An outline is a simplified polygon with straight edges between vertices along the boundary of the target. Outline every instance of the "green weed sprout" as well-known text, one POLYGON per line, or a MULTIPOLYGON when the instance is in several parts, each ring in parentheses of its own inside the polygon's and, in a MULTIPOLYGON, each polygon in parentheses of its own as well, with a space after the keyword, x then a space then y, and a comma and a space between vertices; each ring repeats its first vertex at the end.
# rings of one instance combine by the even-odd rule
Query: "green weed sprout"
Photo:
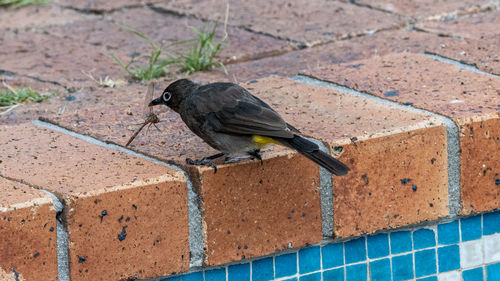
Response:
POLYGON ((161 77, 161 76, 165 75, 165 67, 172 62, 165 60, 159 58, 163 50, 163 47, 154 42, 145 35, 130 26, 119 24, 119 26, 134 33, 135 34, 148 42, 152 49, 152 50, 149 56, 148 64, 140 66, 136 66, 132 65, 136 62, 133 57, 127 65, 121 61, 114 55, 110 55, 111 59, 112 59, 117 63, 133 77, 142 81, 145 81, 161 77))
POLYGON ((8 6, 19 7, 32 4, 42 4, 47 3, 52 1, 50 0, 0 0, 0 6, 8 6))
POLYGON ((16 105, 21 103, 34 102, 41 102, 47 99, 52 95, 48 94, 40 94, 34 91, 30 88, 14 88, 8 85, 4 84, 6 87, 5 91, 0 91, 0 107, 7 107, 16 105))

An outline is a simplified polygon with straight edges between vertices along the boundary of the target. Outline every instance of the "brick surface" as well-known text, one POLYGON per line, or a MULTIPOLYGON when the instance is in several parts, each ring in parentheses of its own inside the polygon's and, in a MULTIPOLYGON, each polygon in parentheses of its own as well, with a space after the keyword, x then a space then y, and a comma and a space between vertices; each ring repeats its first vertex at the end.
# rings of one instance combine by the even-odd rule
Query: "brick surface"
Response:
POLYGON ((205 265, 217 265, 246 258, 257 257, 294 247, 295 248, 320 242, 322 238, 321 225, 321 213, 319 179, 319 169, 315 164, 304 157, 292 152, 280 153, 266 152, 263 164, 252 162, 220 167, 215 175, 211 168, 193 169, 192 176, 201 180, 195 185, 201 190, 204 232, 206 241, 205 265))
MULTIPOLYGON (((243 84, 245 87, 277 109, 286 120, 301 130, 304 134, 325 140, 333 147, 345 144, 346 150, 353 137, 363 141, 369 139, 378 145, 390 147, 395 146, 400 148, 398 156, 404 158, 406 162, 391 161, 380 175, 381 181, 394 179, 394 174, 406 177, 409 170, 414 169, 413 164, 421 162, 406 160, 422 153, 422 145, 429 141, 425 138, 412 137, 412 142, 405 141, 406 135, 396 138, 387 137, 396 133, 411 132, 429 127, 444 129, 438 120, 425 115, 389 107, 383 104, 362 98, 340 93, 323 87, 309 86, 282 78, 270 78, 243 84)), ((381 218, 375 223, 372 216, 369 228, 365 223, 358 230, 351 218, 344 218, 351 223, 338 224, 338 235, 348 236, 390 227, 432 219, 447 215, 447 186, 446 161, 439 161, 432 166, 430 159, 426 159, 420 168, 424 171, 431 170, 436 172, 431 178, 424 174, 413 175, 413 180, 426 183, 422 187, 422 193, 412 192, 410 200, 423 201, 420 208, 415 205, 410 209, 400 198, 406 195, 407 189, 401 189, 389 194, 385 188, 379 192, 392 195, 385 202, 375 201, 369 204, 360 203, 359 209, 367 212, 376 204, 380 204, 373 216, 381 218), (385 220, 386 215, 392 217, 396 214, 400 215, 398 219, 385 220), (391 209, 384 208, 388 204, 392 205, 391 209), (429 207, 429 202, 433 202, 433 207, 429 207)), ((146 154, 183 165, 186 157, 197 159, 216 152, 189 131, 174 113, 168 111, 160 115, 163 122, 158 124, 162 132, 151 129, 147 135, 143 134, 134 141, 132 148, 146 154)), ((125 103, 121 106, 104 107, 90 111, 83 111, 76 115, 64 115, 51 119, 61 125, 79 132, 124 145, 137 126, 133 124, 136 113, 133 105, 130 109, 125 103), (78 123, 78 119, 88 120, 78 123)), ((233 173, 241 173, 239 165, 228 167, 220 165, 219 170, 223 172, 212 175, 212 169, 200 168, 202 192, 212 181, 223 182, 228 186, 243 188, 255 184, 253 178, 245 178, 246 184, 225 178, 227 168, 228 177, 233 173)), ((259 162, 242 162, 241 165, 248 165, 248 169, 261 178, 274 178, 268 169, 272 167, 277 175, 290 175, 289 168, 283 165, 274 167, 273 161, 280 162, 279 157, 265 161, 261 171, 259 162)), ((213 261, 218 263, 227 258, 235 259, 243 255, 247 257, 258 253, 254 247, 251 251, 239 251, 231 245, 224 249, 230 249, 234 252, 221 253, 220 242, 214 248, 213 261)), ((444 144, 444 136, 434 132, 435 140, 432 153, 438 152, 436 159, 446 158, 444 144)), ((387 153, 377 154, 370 160, 371 168, 380 165, 379 161, 393 157, 393 151, 387 153)), ((359 177, 368 171, 354 171, 347 176, 354 184, 365 185, 365 181, 360 182, 359 177)), ((364 157, 363 151, 350 158, 340 158, 347 163, 355 163, 364 157)), ((296 172, 290 181, 302 182, 304 177, 311 181, 313 177, 296 172)), ((215 233, 207 232, 207 236, 220 241, 221 229, 217 224, 215 233)), ((237 213, 245 218, 246 206, 234 205, 226 208, 240 209, 237 213)), ((310 190, 309 184, 293 187, 307 194, 310 190)), ((298 157, 298 167, 310 165, 302 157, 298 157)), ((215 197, 206 204, 212 208, 217 203, 215 197)), ((271 219, 268 223, 275 226, 279 220, 271 219)), ((275 181, 277 188, 288 183, 275 181)), ((234 230, 243 237, 240 226, 234 230)), ((234 235, 229 235, 227 239, 240 239, 234 235)), ((315 237, 313 233, 307 232, 307 237, 315 237)), ((218 196, 236 196, 232 193, 218 196)), ((412 133, 408 136, 419 135, 423 133, 412 133)), ((242 193, 251 191, 235 189, 242 193)), ((271 153, 281 152, 272 148, 271 153)), ((285 239, 279 245, 290 242, 285 239)), ((208 199, 212 195, 206 190, 208 199)), ((233 221, 234 217, 229 217, 227 221, 233 221)), ((212 245, 208 244, 208 254, 212 245)), ((206 216, 207 223, 212 219, 206 216)), ((210 191, 216 187, 207 187, 210 191)), ((252 232, 251 237, 258 235, 252 232)), ((262 210, 254 210, 258 214, 262 210)))
POLYGON ((66 208, 63 216, 69 235, 70 274, 72 280, 87 280, 91 279, 108 280, 125 279, 134 276, 141 278, 149 278, 187 270, 189 263, 188 226, 186 182, 182 174, 167 167, 111 149, 91 144, 68 135, 30 124, 0 128, 0 141, 4 152, 1 157, 0 173, 11 178, 21 179, 35 186, 42 186, 66 200, 66 208), (167 207, 164 202, 168 200, 170 203, 167 207))
POLYGON ((429 49, 428 52, 468 64, 475 66, 479 69, 486 72, 498 75, 500 75, 500 35, 481 38, 483 39, 474 39, 454 40, 446 44, 443 44, 441 48, 429 49))
POLYGON ((46 3, 48 4, 34 5, 29 5, 22 8, 4 8, 0 9, 0 29, 3 32, 10 31, 37 30, 43 29, 51 26, 69 24, 81 20, 96 18, 97 16, 89 14, 84 14, 68 9, 64 9, 52 3, 46 3))
MULTIPOLYGON (((192 19, 182 20, 178 17, 170 14, 161 14, 148 9, 141 8, 116 12, 109 16, 103 17, 94 17, 88 20, 81 20, 66 24, 43 28, 43 33, 21 32, 7 32, 0 40, 2 47, 0 51, 0 58, 2 62, 1 70, 5 70, 22 75, 28 75, 46 81, 56 82, 74 90, 84 87, 96 87, 97 83, 89 75, 98 80, 107 76, 116 81, 121 78, 130 78, 126 71, 109 58, 110 54, 114 55, 124 62, 128 62, 132 56, 148 56, 151 49, 147 42, 131 32, 119 27, 116 23, 124 23, 137 29, 155 41, 165 45, 175 42, 191 39, 196 35, 189 26, 202 28, 204 24, 200 20, 192 19), (144 18, 153 19, 145 23, 144 18), (23 63, 19 64, 20 59, 23 63)), ((225 63, 248 60, 282 53, 294 49, 292 45, 285 41, 272 38, 268 36, 254 34, 236 27, 228 27, 228 39, 224 48, 220 54, 220 59, 225 63)), ((166 58, 170 52, 185 52, 191 49, 190 45, 169 48, 163 54, 166 58)), ((215 42, 219 42, 225 34, 221 25, 215 42)), ((179 69, 169 68, 169 76, 184 75, 184 73, 176 73, 179 69)), ((138 61, 145 63, 146 57, 138 61)))
MULTIPOLYGON (((403 20, 397 16, 362 7, 337 2, 322 0, 317 0, 305 2, 292 2, 284 0, 276 1, 261 1, 231 1, 229 8, 229 23, 238 26, 242 26, 251 30, 268 34, 278 37, 296 41, 309 45, 313 45, 330 41, 337 39, 360 35, 368 32, 395 27, 402 24, 403 20)), ((218 1, 204 1, 185 0, 181 1, 157 3, 153 5, 180 13, 188 14, 207 19, 223 19, 226 9, 226 2, 218 1)))
POLYGON ((500 11, 496 11, 492 12, 479 14, 474 14, 466 17, 460 18, 450 21, 425 21, 417 24, 417 27, 427 31, 449 36, 458 36, 466 38, 481 39, 487 36, 498 35, 500 32, 498 26, 500 26, 500 11))
POLYGON ((499 108, 500 100, 499 94, 500 82, 499 78, 473 72, 423 56, 410 54, 398 54, 375 59, 358 61, 351 64, 342 64, 311 71, 310 75, 355 89, 402 103, 409 104, 450 117, 458 124, 460 132, 461 160, 461 178, 462 214, 468 214, 479 210, 496 209, 500 207, 498 199, 499 193, 494 177, 500 166, 500 158, 496 157, 500 145, 498 129, 500 120, 499 108), (473 128, 478 128, 481 133, 475 134, 473 128), (353 64, 359 65, 355 70, 349 66, 353 64), (492 202, 486 205, 482 202, 492 202), (477 206, 480 201, 482 206, 477 206))
POLYGON ((88 11, 98 13, 111 12, 119 9, 128 8, 139 7, 156 2, 158 1, 150 0, 116 0, 114 1, 98 0, 76 1, 66 0, 60 0, 57 2, 60 6, 67 7, 73 9, 80 10, 88 12, 88 11))
MULTIPOLYGON (((234 82, 234 79, 241 82, 273 75, 290 76, 296 75, 303 70, 312 69, 323 66, 373 57, 385 55, 391 53, 410 52, 415 53, 430 52, 442 54, 448 54, 451 52, 441 51, 443 47, 451 46, 457 40, 452 38, 440 37, 434 34, 421 32, 415 32, 404 30, 390 30, 355 38, 348 40, 343 40, 327 44, 301 50, 291 52, 278 56, 274 56, 236 64, 227 65, 227 74, 219 71, 196 73, 191 76, 193 79, 204 81, 208 78, 213 81, 227 81, 234 82), (391 45, 386 43, 391 41, 391 45)), ((494 58, 496 54, 493 52, 488 60, 489 65, 494 65, 494 58)), ((491 51, 497 48, 490 46, 491 51)), ((472 61, 481 61, 475 59, 472 61)))
POLYGON ((387 11, 403 15, 417 18, 438 17, 445 17, 449 15, 464 14, 483 10, 493 4, 488 0, 467 0, 451 1, 441 0, 437 1, 431 0, 416 1, 406 0, 401 1, 373 0, 356 0, 353 2, 366 5, 387 11))
POLYGON ((56 211, 53 206, 51 196, 45 193, 0 177, 0 238, 0 276, 0 280, 57 280, 57 249, 56 226, 56 211), (20 278, 15 278, 16 272, 20 278))
MULTIPOLYGON (((207 24, 194 18, 181 18, 170 13, 164 13, 159 10, 155 11, 148 8, 138 8, 118 11, 108 16, 49 29, 48 33, 82 43, 86 42, 92 45, 100 46, 103 53, 112 54, 119 49, 119 55, 127 55, 121 60, 128 61, 131 54, 142 55, 148 55, 151 49, 148 43, 131 32, 121 28, 118 24, 123 24, 133 27, 153 40, 166 46, 174 42, 183 41, 194 38, 196 34, 192 31, 191 26, 202 30, 207 24), (149 21, 144 21, 145 17, 149 21)), ((227 26, 227 37, 224 47, 218 56, 224 63, 238 61, 243 61, 276 54, 292 50, 293 46, 287 42, 270 37, 249 32, 239 28, 227 26)), ((191 44, 167 47, 162 55, 166 57, 174 52, 182 52, 191 51, 191 44)), ((218 24, 217 31, 213 43, 220 42, 224 36, 224 24, 218 24)))
POLYGON ((0 39, 0 43, 2 47, 0 50, 0 57, 2 61, 2 70, 6 70, 17 73, 19 75, 28 75, 49 82, 55 82, 75 90, 85 86, 96 86, 95 82, 81 71, 92 72, 94 76, 98 78, 108 76, 115 78, 123 75, 123 70, 114 62, 97 46, 80 42, 76 42, 70 39, 44 33, 20 32, 21 33, 7 32, 0 39))

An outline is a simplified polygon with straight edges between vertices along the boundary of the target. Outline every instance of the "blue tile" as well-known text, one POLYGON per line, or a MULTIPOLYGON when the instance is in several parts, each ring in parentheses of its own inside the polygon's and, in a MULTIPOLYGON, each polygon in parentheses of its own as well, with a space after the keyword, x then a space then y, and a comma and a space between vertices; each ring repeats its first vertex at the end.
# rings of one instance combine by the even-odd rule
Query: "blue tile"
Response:
POLYGON ((265 258, 260 260, 256 260, 252 262, 252 279, 257 281, 258 280, 273 280, 274 278, 273 259, 274 258, 270 257, 269 258, 265 258))
POLYGON ((311 274, 303 276, 300 276, 299 280, 302 281, 321 281, 321 273, 319 272, 317 273, 311 274))
POLYGON ((414 249, 416 250, 435 246, 436 244, 434 231, 430 229, 420 229, 413 232, 413 237, 414 249))
POLYGON ((338 269, 328 270, 323 272, 323 281, 344 281, 344 268, 336 268, 338 269))
POLYGON ((391 281, 391 274, 390 261, 387 257, 386 259, 377 260, 377 261, 370 262, 370 271, 371 281, 391 281))
POLYGON ((226 279, 226 272, 225 268, 223 268, 219 269, 209 270, 205 271, 205 281, 225 281, 226 279))
POLYGON ((438 281, 438 280, 436 276, 430 276, 432 277, 427 277, 419 279, 416 280, 418 281, 438 281))
POLYGON ((389 255, 389 245, 388 234, 377 234, 379 235, 369 236, 367 238, 368 257, 372 259, 375 258, 387 256, 389 255))
POLYGON ((468 241, 478 239, 482 238, 481 237, 482 230, 481 229, 481 215, 471 217, 463 219, 462 218, 460 222, 461 226, 461 235, 462 241, 468 241))
POLYGON ((249 262, 244 264, 240 264, 232 265, 228 267, 228 281, 249 281, 250 279, 250 266, 249 262))
POLYGON ((399 232, 394 232, 390 234, 390 238, 391 252, 392 254, 396 254, 410 251, 412 250, 411 233, 408 231, 401 231, 399 232))
POLYGON ((299 253, 299 273, 302 274, 311 272, 316 271, 321 269, 321 264, 320 247, 308 247, 310 248, 305 248, 300 250, 299 253))
POLYGON ((462 273, 463 280, 466 281, 483 281, 483 268, 477 268, 469 270, 464 270, 462 273))
POLYGON ((438 258, 439 272, 445 272, 457 269, 460 267, 460 263, 459 246, 457 245, 452 245, 450 246, 449 246, 438 248, 438 258))
POLYGON ((292 254, 288 254, 277 256, 275 258, 275 277, 278 278, 293 275, 297 273, 297 257, 296 253, 290 253, 292 254))
POLYGON ((500 233, 500 211, 495 212, 483 214, 483 235, 489 235, 497 233, 500 233))
POLYGON ((343 253, 343 243, 337 243, 335 244, 330 244, 323 246, 321 250, 322 252, 322 256, 323 268, 326 269, 335 267, 340 266, 344 264, 343 259, 344 254, 343 253))
POLYGON ((486 280, 489 281, 500 281, 500 263, 495 263, 497 264, 493 264, 486 266, 486 280))
POLYGON ((455 244, 459 242, 459 235, 458 220, 455 221, 438 225, 438 243, 441 245, 451 244, 455 244))
POLYGON ((365 239, 364 237, 353 240, 344 243, 345 251, 345 263, 348 264, 366 260, 366 250, 365 239))
POLYGON ((413 279, 413 261, 412 254, 407 254, 409 255, 397 256, 392 258, 392 264, 393 280, 396 281, 413 279))
POLYGON ((346 281, 367 281, 367 266, 366 262, 361 264, 354 265, 348 266, 346 268, 346 281))
POLYGON ((295 281, 299 280, 295 277, 293 278, 291 278, 283 280, 284 281, 295 281))
POLYGON ((180 280, 183 281, 203 281, 203 272, 194 272, 196 273, 192 273, 181 276, 180 280))
POLYGON ((428 275, 435 274, 437 269, 436 268, 436 253, 435 249, 430 249, 426 250, 415 252, 415 273, 416 277, 420 277, 428 275))

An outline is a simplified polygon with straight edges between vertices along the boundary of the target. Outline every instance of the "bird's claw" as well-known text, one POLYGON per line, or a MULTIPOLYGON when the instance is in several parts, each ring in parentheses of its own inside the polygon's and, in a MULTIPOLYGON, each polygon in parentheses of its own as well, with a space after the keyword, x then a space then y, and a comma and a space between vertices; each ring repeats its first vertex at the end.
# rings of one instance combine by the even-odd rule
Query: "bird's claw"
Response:
POLYGON ((248 151, 248 153, 251 157, 252 155, 252 159, 256 158, 256 159, 260 160, 262 166, 263 162, 262 155, 260 149, 255 149, 253 150, 248 151))
POLYGON ((199 160, 193 160, 190 158, 186 158, 186 163, 192 165, 201 165, 211 167, 214 169, 214 175, 217 171, 217 166, 215 163, 211 162, 211 160, 207 158, 203 158, 199 160))

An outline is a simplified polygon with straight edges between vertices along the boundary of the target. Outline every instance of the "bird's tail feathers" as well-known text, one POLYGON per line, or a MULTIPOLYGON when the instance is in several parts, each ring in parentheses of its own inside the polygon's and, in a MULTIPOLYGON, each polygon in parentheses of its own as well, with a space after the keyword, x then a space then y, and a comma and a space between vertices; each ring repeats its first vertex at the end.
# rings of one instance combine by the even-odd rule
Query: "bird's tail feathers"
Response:
POLYGON ((295 135, 292 139, 279 139, 279 142, 296 150, 303 155, 319 165, 326 169, 330 172, 338 176, 346 175, 349 170, 350 170, 345 164, 326 153, 322 152, 316 144, 300 136, 295 135))

